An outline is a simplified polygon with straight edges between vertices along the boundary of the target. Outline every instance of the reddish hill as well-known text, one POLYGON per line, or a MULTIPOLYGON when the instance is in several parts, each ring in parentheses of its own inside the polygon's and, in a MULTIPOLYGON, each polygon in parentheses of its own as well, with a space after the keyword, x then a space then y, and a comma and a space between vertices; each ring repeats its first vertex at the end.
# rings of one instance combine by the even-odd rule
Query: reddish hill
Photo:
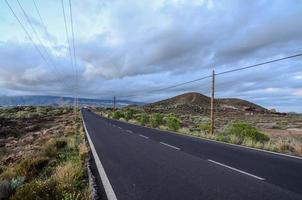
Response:
MULTIPOLYGON (((199 93, 191 92, 192 93, 187 93, 180 95, 164 100, 149 104, 145 105, 144 108, 147 112, 148 111, 167 113, 172 112, 182 114, 192 114, 209 113, 210 109, 210 97, 203 95, 199 93)), ((215 109, 229 113, 235 113, 239 114, 250 113, 264 113, 268 112, 268 110, 258 105, 245 100, 233 98, 223 98, 221 99, 215 99, 215 109)))

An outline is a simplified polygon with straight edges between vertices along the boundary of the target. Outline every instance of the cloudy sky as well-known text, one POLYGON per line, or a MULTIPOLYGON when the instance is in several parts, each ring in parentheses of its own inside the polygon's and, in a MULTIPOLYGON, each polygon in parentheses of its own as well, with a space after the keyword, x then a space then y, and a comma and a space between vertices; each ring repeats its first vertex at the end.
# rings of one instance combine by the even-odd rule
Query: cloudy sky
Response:
MULTIPOLYGON (((7 0, 37 46, 35 47, 18 22, 4 1, 0 1, 0 95, 55 95, 74 96, 74 87, 78 81, 78 93, 82 97, 110 99, 114 96, 130 100, 150 102, 186 92, 193 91, 210 95, 210 79, 160 92, 149 92, 149 91, 209 75, 213 69, 217 72, 250 65, 295 54, 302 53, 302 25, 301 20, 302 0, 245 0, 126 0, 72 0, 75 42, 76 68, 72 66, 68 43, 72 44, 68 0, 64 0, 69 36, 67 41, 61 0, 46 1, 42 0, 19 0, 27 15, 22 10, 16 0, 7 0), (39 9, 41 18, 36 10, 34 1, 39 9)), ((268 108, 276 108, 280 111, 295 111, 302 112, 302 57, 296 58, 251 69, 219 76, 216 83, 218 97, 237 97, 252 101, 268 108)))

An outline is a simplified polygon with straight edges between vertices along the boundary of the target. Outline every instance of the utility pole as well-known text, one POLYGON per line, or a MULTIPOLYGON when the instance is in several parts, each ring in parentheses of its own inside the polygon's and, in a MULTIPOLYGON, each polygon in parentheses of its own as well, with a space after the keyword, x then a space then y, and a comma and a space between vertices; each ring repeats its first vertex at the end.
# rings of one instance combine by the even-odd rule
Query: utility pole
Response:
POLYGON ((116 97, 114 95, 113 100, 113 108, 115 111, 116 107, 116 97))
POLYGON ((215 72, 213 69, 212 76, 212 88, 211 103, 211 117, 210 115, 211 121, 211 126, 210 133, 213 134, 214 134, 214 99, 215 91, 214 93, 215 87, 215 72))

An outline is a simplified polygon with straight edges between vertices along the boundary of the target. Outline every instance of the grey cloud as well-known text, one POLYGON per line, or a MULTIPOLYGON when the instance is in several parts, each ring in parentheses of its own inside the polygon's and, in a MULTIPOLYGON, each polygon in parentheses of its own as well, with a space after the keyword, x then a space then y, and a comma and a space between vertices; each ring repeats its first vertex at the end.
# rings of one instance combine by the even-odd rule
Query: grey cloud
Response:
POLYGON ((66 92, 72 84, 70 81, 64 81, 65 85, 63 85, 62 80, 72 80, 72 74, 68 73, 67 63, 64 59, 50 55, 54 61, 54 63, 58 63, 57 67, 51 67, 47 65, 44 61, 39 55, 31 44, 18 43, 6 42, 7 43, 2 42, 0 45, 0 86, 9 89, 17 90, 22 91, 35 91, 62 90, 66 92))
MULTIPOLYGON (((80 94, 85 97, 110 98, 114 95, 123 96, 138 94, 134 99, 140 101, 152 101, 164 98, 187 91, 195 91, 209 94, 211 81, 207 80, 157 93, 147 93, 151 90, 164 87, 210 74, 213 68, 218 72, 261 62, 299 52, 302 44, 302 27, 299 20, 301 14, 302 2, 293 0, 283 1, 214 1, 212 7, 207 4, 199 5, 186 1, 176 5, 168 1, 159 7, 154 6, 156 2, 136 0, 130 2, 120 1, 107 1, 101 4, 97 2, 90 0, 87 6, 92 13, 84 11, 85 15, 91 14, 91 19, 103 20, 103 27, 91 37, 76 38, 77 44, 76 48, 81 75, 81 83, 80 94)), ((286 103, 283 96, 293 99, 293 104, 298 105, 299 97, 292 95, 295 91, 301 89, 300 80, 292 77, 302 74, 301 58, 272 64, 260 68, 217 77, 217 96, 222 97, 242 97, 266 105, 280 105, 284 110, 286 103), (266 88, 279 88, 280 92, 267 91, 266 88)), ((14 90, 40 92, 47 89, 52 93, 71 94, 68 89, 62 86, 56 77, 50 76, 51 73, 31 48, 26 45, 13 43, 0 46, 1 71, 0 86, 14 90)), ((60 57, 52 55, 54 59, 63 66, 62 71, 64 80, 73 80, 72 73, 67 68, 69 61, 65 54, 60 57)), ((75 11, 80 12, 83 5, 82 1, 77 1, 75 11)), ((67 47, 63 45, 56 45, 56 51, 61 52, 67 47)))
POLYGON ((118 4, 112 9, 115 15, 111 16, 113 23, 113 33, 116 29, 123 40, 116 46, 110 47, 107 41, 112 33, 108 32, 107 36, 96 37, 88 43, 83 43, 81 47, 93 52, 94 56, 87 59, 84 54, 80 56, 93 66, 93 72, 105 78, 132 76, 140 74, 149 74, 167 71, 171 73, 181 73, 187 70, 194 70, 201 67, 208 68, 212 66, 231 64, 239 61, 246 63, 285 53, 292 53, 294 49, 287 45, 291 41, 301 44, 302 27, 296 19, 300 14, 298 7, 302 8, 302 4, 292 1, 284 3, 277 1, 275 6, 271 6, 270 2, 245 4, 234 1, 228 1, 229 6, 221 7, 228 2, 218 3, 214 2, 214 6, 211 11, 204 7, 191 7, 187 5, 180 9, 173 6, 163 11, 153 11, 146 9, 141 10, 140 4, 134 4, 122 7, 118 4), (161 20, 155 24, 152 18, 161 20), (145 18, 149 20, 151 25, 146 27, 148 22, 145 18), (160 21, 168 21, 164 26, 160 21), (233 13, 232 5, 236 9, 233 13))

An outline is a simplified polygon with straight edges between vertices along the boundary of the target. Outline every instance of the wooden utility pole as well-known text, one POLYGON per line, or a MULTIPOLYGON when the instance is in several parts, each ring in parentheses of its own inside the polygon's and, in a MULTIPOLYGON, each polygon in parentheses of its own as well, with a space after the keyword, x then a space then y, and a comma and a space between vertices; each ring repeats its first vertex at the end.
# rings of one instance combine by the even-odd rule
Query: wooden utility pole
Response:
POLYGON ((114 95, 113 100, 113 108, 115 111, 116 107, 116 97, 114 95))
POLYGON ((210 115, 211 121, 211 126, 210 133, 213 134, 214 134, 214 103, 215 87, 215 72, 213 69, 212 76, 212 88, 211 103, 211 117, 210 115))

